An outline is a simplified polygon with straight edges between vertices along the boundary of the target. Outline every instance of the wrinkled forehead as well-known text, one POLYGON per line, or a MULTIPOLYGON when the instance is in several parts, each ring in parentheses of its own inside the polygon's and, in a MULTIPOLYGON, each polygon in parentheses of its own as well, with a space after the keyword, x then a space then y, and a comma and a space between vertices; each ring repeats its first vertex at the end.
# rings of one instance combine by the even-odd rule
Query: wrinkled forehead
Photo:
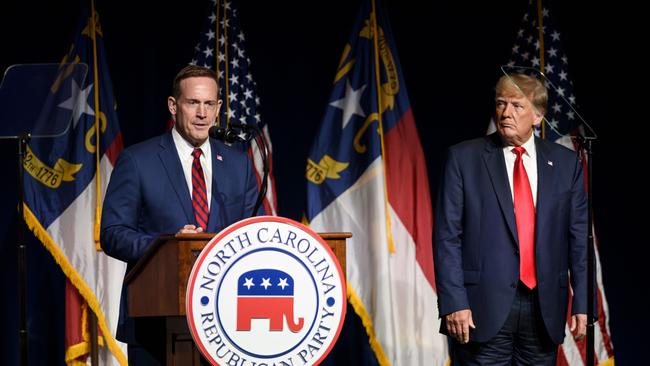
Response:
POLYGON ((218 85, 215 80, 209 77, 189 77, 180 81, 180 95, 187 98, 195 98, 199 97, 203 98, 214 99, 218 99, 218 85))
POLYGON ((510 85, 505 87, 498 91, 495 97, 495 101, 496 100, 516 101, 521 102, 529 102, 532 98, 532 94, 528 96, 525 95, 522 90, 515 86, 516 85, 510 85))
POLYGON ((180 82, 181 87, 189 87, 197 85, 205 85, 211 87, 218 88, 218 84, 213 78, 206 76, 191 76, 183 79, 180 82))

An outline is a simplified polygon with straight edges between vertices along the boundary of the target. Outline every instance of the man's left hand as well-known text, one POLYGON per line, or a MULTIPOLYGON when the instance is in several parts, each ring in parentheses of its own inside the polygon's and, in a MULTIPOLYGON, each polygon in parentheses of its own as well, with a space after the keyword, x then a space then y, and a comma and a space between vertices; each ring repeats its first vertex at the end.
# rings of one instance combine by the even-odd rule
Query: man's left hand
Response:
POLYGON ((571 318, 570 331, 572 332, 577 329, 577 331, 574 336, 574 340, 579 341, 585 337, 586 333, 587 319, 587 314, 574 314, 571 318))
POLYGON ((202 227, 190 224, 187 224, 178 230, 176 234, 191 234, 200 233, 204 232, 202 227))

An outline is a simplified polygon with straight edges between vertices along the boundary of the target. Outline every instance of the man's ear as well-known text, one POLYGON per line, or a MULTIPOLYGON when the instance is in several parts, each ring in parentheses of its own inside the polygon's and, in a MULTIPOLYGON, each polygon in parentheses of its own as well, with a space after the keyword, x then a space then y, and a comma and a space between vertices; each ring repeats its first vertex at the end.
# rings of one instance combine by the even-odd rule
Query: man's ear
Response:
POLYGON ((219 116, 221 105, 222 107, 222 100, 220 99, 218 99, 217 102, 216 115, 219 116))
POLYGON ((174 97, 170 96, 169 96, 167 100, 168 104, 168 108, 173 118, 174 118, 177 112, 177 102, 174 97))
POLYGON ((533 124, 533 125, 537 126, 541 124, 544 118, 544 115, 536 111, 534 112, 535 116, 535 120, 533 124))

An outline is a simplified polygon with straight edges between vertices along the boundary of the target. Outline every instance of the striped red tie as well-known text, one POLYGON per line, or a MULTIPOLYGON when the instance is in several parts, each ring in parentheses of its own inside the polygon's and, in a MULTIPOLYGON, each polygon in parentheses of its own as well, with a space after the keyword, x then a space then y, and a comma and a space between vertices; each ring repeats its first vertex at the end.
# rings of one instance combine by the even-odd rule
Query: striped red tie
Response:
POLYGON ((535 256, 534 244, 535 234, 535 210, 533 198, 529 180, 523 162, 522 155, 526 150, 521 146, 511 149, 517 155, 514 166, 513 175, 514 207, 519 242, 520 262, 520 279, 528 288, 532 289, 536 287, 535 256))
POLYGON ((206 187, 202 167, 200 161, 200 157, 203 151, 199 148, 195 148, 192 153, 193 158, 192 171, 192 201, 195 218, 198 226, 203 227, 204 233, 207 229, 207 226, 209 214, 209 207, 207 201, 206 187))

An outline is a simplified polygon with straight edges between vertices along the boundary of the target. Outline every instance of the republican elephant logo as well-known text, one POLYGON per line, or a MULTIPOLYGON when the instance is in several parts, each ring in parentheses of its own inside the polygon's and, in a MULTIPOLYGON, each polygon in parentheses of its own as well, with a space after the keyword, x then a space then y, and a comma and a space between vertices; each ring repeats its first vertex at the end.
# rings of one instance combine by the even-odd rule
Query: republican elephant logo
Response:
POLYGON ((292 277, 283 271, 275 269, 260 269, 248 271, 239 276, 238 283, 237 310, 237 331, 251 331, 251 319, 269 319, 269 331, 283 331, 285 317, 287 320, 288 328, 295 333, 299 332, 304 326, 304 318, 300 317, 296 323, 294 319, 294 281, 292 277))

